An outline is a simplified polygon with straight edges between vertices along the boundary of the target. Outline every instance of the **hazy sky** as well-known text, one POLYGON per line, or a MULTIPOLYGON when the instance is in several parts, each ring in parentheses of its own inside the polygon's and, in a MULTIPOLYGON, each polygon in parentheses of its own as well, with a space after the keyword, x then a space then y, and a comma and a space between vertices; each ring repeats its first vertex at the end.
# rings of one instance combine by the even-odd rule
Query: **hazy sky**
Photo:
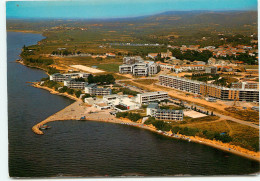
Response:
POLYGON ((64 1, 58 0, 56 1, 10 1, 6 3, 6 12, 7 18, 106 18, 125 17, 129 17, 147 15, 158 13, 166 11, 177 10, 181 11, 182 10, 257 10, 257 0, 100 0, 64 1))

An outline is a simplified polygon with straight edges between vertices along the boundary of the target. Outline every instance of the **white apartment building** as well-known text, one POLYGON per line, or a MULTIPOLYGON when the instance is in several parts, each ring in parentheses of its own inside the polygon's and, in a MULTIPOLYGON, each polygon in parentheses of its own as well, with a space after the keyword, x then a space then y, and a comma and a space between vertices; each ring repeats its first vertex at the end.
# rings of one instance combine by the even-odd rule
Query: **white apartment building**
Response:
POLYGON ((139 56, 135 56, 133 57, 124 57, 123 60, 123 64, 127 64, 127 65, 143 62, 144 61, 143 58, 142 58, 139 56))
POLYGON ((155 119, 164 120, 171 120, 182 121, 183 119, 183 110, 177 110, 163 109, 159 109, 159 107, 157 103, 152 103, 148 105, 147 110, 147 116, 151 116, 157 118, 155 119))
POLYGON ((106 95, 110 95, 112 91, 111 90, 110 88, 99 88, 98 89, 97 84, 93 83, 91 84, 89 84, 85 86, 85 93, 87 93, 91 95, 103 95, 101 96, 106 95))
POLYGON ((167 92, 159 91, 157 92, 150 92, 139 94, 137 94, 136 98, 136 102, 139 102, 141 104, 146 104, 150 102, 156 102, 160 101, 167 100, 169 97, 167 92))
POLYGON ((77 81, 69 79, 64 81, 64 86, 67 86, 68 88, 79 89, 83 89, 89 84, 86 82, 77 81))
POLYGON ((71 73, 63 74, 57 73, 50 75, 50 80, 60 82, 62 82, 70 78, 86 78, 90 75, 88 73, 84 73, 78 72, 80 73, 71 73))
POLYGON ((183 78, 171 76, 164 75, 160 75, 159 77, 159 81, 160 85, 161 85, 177 89, 184 91, 193 93, 198 94, 200 94, 200 85, 205 83, 197 81, 183 78))
POLYGON ((153 75, 157 73, 158 73, 159 69, 158 65, 156 64, 152 61, 144 61, 146 62, 141 62, 128 65, 129 64, 124 64, 120 66, 119 67, 119 72, 122 74, 132 74, 136 76, 144 76, 153 75))

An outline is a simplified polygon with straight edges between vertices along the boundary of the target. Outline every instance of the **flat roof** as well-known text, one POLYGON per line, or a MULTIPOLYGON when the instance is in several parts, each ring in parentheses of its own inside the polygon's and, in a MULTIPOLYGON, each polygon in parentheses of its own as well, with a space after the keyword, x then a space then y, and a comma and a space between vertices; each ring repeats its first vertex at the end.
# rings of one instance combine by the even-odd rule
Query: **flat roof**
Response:
POLYGON ((141 95, 145 95, 143 96, 147 95, 151 95, 162 94, 169 94, 166 92, 162 91, 159 91, 155 92, 150 92, 139 94, 141 95))

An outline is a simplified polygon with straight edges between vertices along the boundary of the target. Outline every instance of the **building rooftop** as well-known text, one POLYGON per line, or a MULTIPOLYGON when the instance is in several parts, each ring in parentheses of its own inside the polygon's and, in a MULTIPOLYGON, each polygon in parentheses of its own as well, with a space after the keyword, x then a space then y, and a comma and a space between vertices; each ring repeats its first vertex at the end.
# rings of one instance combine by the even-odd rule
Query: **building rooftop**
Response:
POLYGON ((179 110, 165 109, 157 109, 158 112, 171 113, 183 113, 183 110, 179 110))
POLYGON ((158 108, 158 103, 150 103, 147 108, 156 109, 158 108))
POLYGON ((169 94, 166 92, 162 91, 158 91, 156 92, 150 92, 139 94, 145 96, 146 96, 160 94, 169 94))

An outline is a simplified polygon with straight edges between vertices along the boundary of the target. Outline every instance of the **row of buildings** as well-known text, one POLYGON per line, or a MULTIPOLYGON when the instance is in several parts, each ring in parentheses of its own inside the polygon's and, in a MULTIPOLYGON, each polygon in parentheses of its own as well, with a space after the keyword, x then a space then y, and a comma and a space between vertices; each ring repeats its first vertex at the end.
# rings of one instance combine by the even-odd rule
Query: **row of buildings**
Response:
POLYGON ((105 95, 102 99, 92 98, 85 98, 85 102, 89 104, 91 104, 95 107, 101 110, 106 109, 113 109, 117 111, 118 112, 134 110, 139 109, 141 108, 142 104, 147 104, 148 106, 146 110, 147 116, 155 117, 156 119, 163 120, 169 120, 182 121, 183 119, 183 112, 182 110, 160 109, 159 106, 158 102, 161 101, 166 100, 169 98, 167 92, 147 92, 149 93, 138 94, 137 96, 121 95, 114 94, 110 95, 105 95))
MULTIPOLYGON (((223 100, 233 100, 242 101, 255 102, 259 102, 259 90, 255 88, 255 84, 253 87, 252 83, 248 84, 249 83, 242 83, 242 87, 230 88, 219 86, 212 84, 207 84, 203 82, 172 76, 164 75, 160 75, 159 78, 159 84, 163 86, 169 87, 180 90, 200 95, 212 97, 223 100)), ((233 85, 236 86, 238 85, 233 85)))
POLYGON ((76 73, 69 73, 65 74, 57 73, 50 75, 50 80, 58 82, 64 82, 64 81, 69 79, 72 78, 70 79, 82 78, 86 78, 91 74, 78 72, 76 73))
POLYGON ((82 81, 77 80, 77 78, 87 78, 89 74, 83 73, 71 73, 65 74, 55 73, 57 74, 50 75, 50 80, 58 82, 63 82, 65 87, 66 85, 68 88, 77 89, 82 89, 87 93, 91 95, 109 95, 113 92, 112 91, 110 88, 98 87, 98 85, 94 83, 89 84, 88 82, 82 81))
POLYGON ((135 76, 145 76, 157 74, 159 71, 160 70, 158 65, 152 61, 144 61, 141 57, 137 56, 138 57, 124 57, 123 61, 123 65, 120 65, 119 68, 119 72, 122 74, 131 74, 135 76))

